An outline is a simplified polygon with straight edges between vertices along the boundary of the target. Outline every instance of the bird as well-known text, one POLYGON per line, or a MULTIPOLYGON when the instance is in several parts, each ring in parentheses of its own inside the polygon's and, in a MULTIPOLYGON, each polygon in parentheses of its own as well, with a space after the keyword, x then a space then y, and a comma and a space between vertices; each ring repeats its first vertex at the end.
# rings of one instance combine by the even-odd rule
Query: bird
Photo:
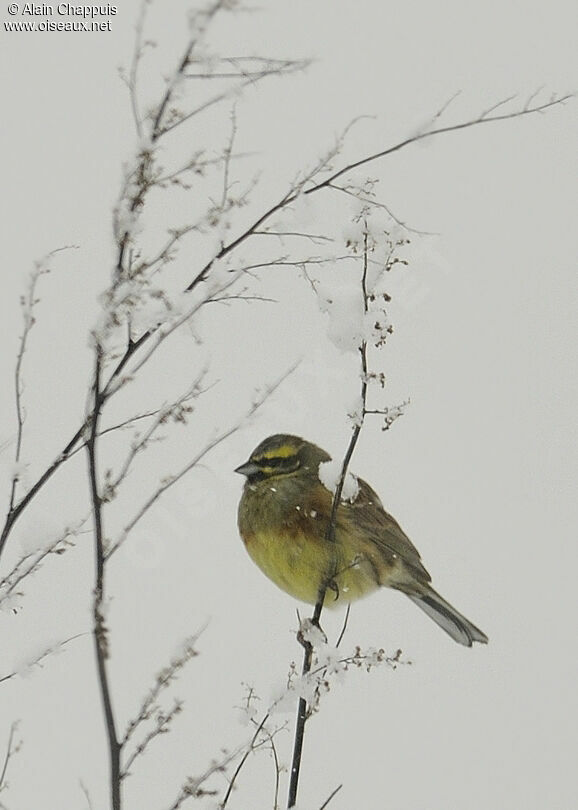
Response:
POLYGON ((470 648, 474 642, 487 643, 488 637, 433 589, 430 576, 423 564, 419 553, 399 524, 384 508, 377 494, 363 479, 357 478, 356 492, 337 506, 332 536, 330 530, 333 494, 320 479, 320 467, 332 459, 327 452, 315 444, 295 435, 275 434, 263 440, 253 451, 247 461, 234 470, 246 478, 238 509, 238 528, 248 554, 267 577, 297 600, 315 605, 323 597, 323 607, 334 607, 351 602, 384 586, 403 592, 456 642, 470 648))

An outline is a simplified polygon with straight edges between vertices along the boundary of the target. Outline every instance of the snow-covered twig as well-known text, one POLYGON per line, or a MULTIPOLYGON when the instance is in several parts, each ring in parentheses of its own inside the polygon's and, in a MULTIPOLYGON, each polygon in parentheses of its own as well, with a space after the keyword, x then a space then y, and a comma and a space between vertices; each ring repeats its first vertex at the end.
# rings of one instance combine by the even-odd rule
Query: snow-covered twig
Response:
MULTIPOLYGON (((105 481, 102 496, 105 501, 113 500, 119 486, 126 478, 137 455, 145 450, 153 439, 160 427, 170 421, 186 424, 188 417, 193 412, 193 406, 191 402, 207 390, 200 387, 206 373, 204 369, 194 382, 185 392, 172 402, 168 403, 156 410, 153 421, 142 434, 135 434, 128 452, 117 473, 114 476, 112 470, 107 470, 105 474, 105 481)), ((99 436, 104 435, 105 431, 100 431, 99 436)))
POLYGON ((13 597, 22 595, 22 592, 17 590, 25 579, 39 570, 47 557, 54 554, 60 556, 73 546, 72 538, 78 535, 88 518, 86 517, 72 525, 67 527, 43 548, 26 554, 17 561, 11 570, 0 579, 0 609, 5 601, 10 604, 13 597))
POLYGON ((201 798, 207 796, 214 796, 218 793, 217 789, 204 787, 205 784, 213 775, 225 773, 227 768, 230 764, 238 755, 238 750, 231 753, 224 753, 221 758, 213 761, 199 776, 189 777, 187 779, 180 789, 174 801, 166 810, 178 810, 188 800, 192 798, 201 798))
POLYGON ((296 368, 294 364, 285 373, 255 398, 251 406, 241 419, 230 427, 219 433, 212 439, 179 471, 163 479, 160 485, 147 499, 134 516, 126 525, 122 531, 119 538, 106 552, 105 559, 108 560, 123 544, 132 530, 159 498, 171 487, 179 481, 190 471, 212 450, 240 429, 259 409, 296 368))
POLYGON ((136 758, 144 752, 151 741, 158 735, 166 732, 170 723, 176 714, 180 713, 182 706, 181 701, 176 701, 172 708, 166 712, 162 710, 158 702, 160 694, 171 685, 188 662, 198 655, 195 645, 198 638, 198 634, 186 640, 178 654, 172 657, 168 665, 157 674, 154 684, 142 701, 137 713, 128 723, 124 734, 119 743, 124 750, 139 728, 151 718, 155 719, 155 727, 147 732, 143 740, 136 745, 132 753, 128 754, 122 769, 122 779, 129 774, 130 768, 136 758))
POLYGON ((233 286, 238 281, 238 274, 232 274, 215 284, 211 290, 207 291, 206 295, 197 297, 183 312, 178 313, 155 328, 149 330, 136 341, 130 343, 125 353, 103 386, 102 394, 103 402, 107 400, 135 377, 135 376, 153 356, 166 339, 182 326, 190 321, 199 311, 204 306, 233 286), (139 347, 146 341, 155 337, 145 353, 141 355, 138 361, 126 372, 123 371, 135 352, 135 347, 139 347))
POLYGON ((21 676, 26 674, 36 667, 41 667, 44 660, 57 653, 72 641, 85 635, 81 633, 72 636, 56 643, 48 645, 39 652, 23 662, 18 668, 9 673, 4 675, 0 675, 0 683, 8 681, 17 676, 21 676))

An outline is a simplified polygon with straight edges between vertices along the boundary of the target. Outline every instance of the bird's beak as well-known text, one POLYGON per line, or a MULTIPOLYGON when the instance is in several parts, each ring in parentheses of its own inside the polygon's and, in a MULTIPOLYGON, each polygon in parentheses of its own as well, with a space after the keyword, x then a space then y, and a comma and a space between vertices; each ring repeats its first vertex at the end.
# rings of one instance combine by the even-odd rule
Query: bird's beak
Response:
POLYGON ((249 460, 233 470, 237 473, 247 476, 247 477, 252 475, 259 471, 259 468, 256 464, 249 460))

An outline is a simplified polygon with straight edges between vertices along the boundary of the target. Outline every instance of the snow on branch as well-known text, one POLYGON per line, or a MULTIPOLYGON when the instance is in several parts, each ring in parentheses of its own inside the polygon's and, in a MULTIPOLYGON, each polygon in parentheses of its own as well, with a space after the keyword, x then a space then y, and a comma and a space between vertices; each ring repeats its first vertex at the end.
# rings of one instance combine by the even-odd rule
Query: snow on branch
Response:
POLYGON ((40 651, 36 653, 29 654, 16 666, 8 674, 0 674, 0 683, 8 681, 17 676, 25 677, 37 667, 42 668, 43 662, 48 658, 57 654, 62 651, 67 644, 74 640, 83 636, 85 634, 77 634, 66 639, 43 645, 40 651))

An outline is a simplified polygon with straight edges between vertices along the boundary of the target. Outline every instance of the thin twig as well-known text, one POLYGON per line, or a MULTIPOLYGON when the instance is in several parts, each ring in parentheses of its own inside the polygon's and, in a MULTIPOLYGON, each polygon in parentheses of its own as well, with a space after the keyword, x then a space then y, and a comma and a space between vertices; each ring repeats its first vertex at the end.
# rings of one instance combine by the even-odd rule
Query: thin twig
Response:
POLYGON ((92 800, 91 799, 89 791, 87 787, 82 780, 80 780, 80 784, 81 790, 82 790, 85 797, 88 809, 89 810, 93 810, 92 800))
POLYGON ((278 810, 279 803, 281 764, 278 755, 277 750, 273 736, 269 734, 269 741, 271 746, 271 750, 274 762, 275 770, 274 804, 273 805, 274 810, 278 810))
POLYGON ((237 129, 236 107, 234 104, 230 112, 231 126, 229 138, 223 154, 223 186, 220 207, 222 212, 225 212, 229 190, 229 182, 230 166, 237 129))
MULTIPOLYGON (((112 478, 112 471, 106 478, 106 493, 107 499, 113 498, 120 483, 125 480, 137 455, 143 451, 153 438, 158 429, 168 421, 171 417, 185 424, 187 415, 192 410, 192 406, 186 404, 191 400, 207 390, 200 387, 206 372, 203 370, 191 386, 180 396, 170 404, 166 404, 158 410, 154 419, 142 435, 135 434, 129 450, 116 475, 112 478)), ((98 435, 103 435, 103 431, 98 435)))
POLYGON ((348 603, 343 623, 340 633, 335 644, 335 646, 337 649, 340 645, 346 631, 350 614, 351 607, 351 603, 348 603))
POLYGON ((238 755, 239 751, 235 750, 234 752, 224 754, 222 758, 211 763, 200 776, 194 777, 189 777, 183 785, 174 801, 167 810, 178 810, 189 798, 201 798, 204 796, 212 796, 216 795, 217 791, 203 788, 204 783, 215 773, 224 773, 227 767, 238 755))
POLYGON ((18 722, 16 721, 11 724, 8 737, 8 741, 4 758, 2 769, 0 773, 0 793, 7 787, 6 778, 10 761, 15 752, 18 750, 19 744, 13 745, 14 736, 18 726, 18 722))
POLYGON ((250 56, 246 57, 225 57, 215 61, 227 63, 239 69, 235 72, 228 72, 224 71, 220 72, 186 73, 184 78, 191 79, 214 79, 237 78, 241 77, 245 78, 258 77, 262 76, 265 70, 278 72, 282 72, 286 70, 290 72, 295 69, 295 65, 306 67, 311 64, 311 60, 304 60, 276 59, 264 57, 250 56), (255 64, 256 68, 248 70, 241 65, 246 62, 250 62, 255 64))
POLYGON ((29 576, 37 572, 46 558, 52 554, 60 555, 73 545, 67 538, 76 536, 88 518, 85 517, 74 525, 66 527, 60 535, 43 548, 37 551, 26 554, 17 561, 11 570, 0 579, 0 604, 16 593, 16 588, 29 576))
POLYGON ((60 453, 39 477, 35 483, 14 507, 8 511, 4 525, 0 537, 0 556, 4 548, 9 535, 14 525, 26 507, 45 484, 59 468, 64 461, 68 460, 72 451, 83 436, 91 416, 87 416, 85 420, 60 453))
POLYGON ((142 121, 139 108, 137 89, 137 84, 138 70, 143 53, 144 48, 142 42, 145 21, 147 9, 149 4, 147 0, 141 0, 141 7, 139 12, 135 29, 135 42, 131 64, 128 84, 131 106, 136 129, 140 138, 143 133, 142 121))
POLYGON ((157 722, 156 726, 149 730, 128 757, 122 768, 121 775, 121 780, 130 775, 130 770, 135 760, 144 753, 154 739, 167 732, 175 716, 182 711, 182 702, 175 700, 173 706, 165 713, 157 715, 157 722))
MULTIPOLYGON (((157 702, 162 691, 169 687, 186 664, 198 654, 194 645, 198 638, 198 634, 185 641, 182 652, 172 658, 167 666, 157 674, 154 684, 142 700, 137 714, 128 723, 120 745, 125 748, 139 727, 153 716, 159 709, 157 702)), ((131 756, 123 769, 125 773, 135 757, 131 756)), ((137 753, 141 753, 144 749, 141 742, 137 747, 143 749, 137 753)))
POLYGON ((335 796, 342 788, 344 784, 340 784, 339 786, 335 788, 329 796, 320 807, 319 810, 325 810, 331 801, 335 796))
MULTIPOLYGON (((159 408, 151 411, 136 415, 99 431, 98 438, 119 430, 122 430, 131 426, 138 421, 151 418, 157 416, 161 409, 159 408)), ((70 458, 79 452, 85 449, 86 442, 76 447, 69 455, 70 458)))
POLYGON ((232 273, 230 278, 220 284, 218 288, 204 298, 192 304, 190 308, 167 323, 146 333, 134 343, 130 343, 125 353, 109 377, 102 391, 103 401, 107 400, 129 381, 134 378, 135 374, 148 362, 163 342, 181 326, 191 320, 196 313, 204 306, 211 301, 214 295, 219 295, 227 290, 237 282, 239 274, 232 273), (125 376, 121 376, 120 372, 131 358, 135 351, 132 347, 140 346, 153 335, 156 339, 125 376))
POLYGON ((350 188, 330 183, 328 187, 335 190, 343 193, 369 205, 375 208, 379 208, 385 211, 393 221, 405 230, 411 233, 414 233, 420 236, 433 236, 438 234, 410 226, 396 216, 393 212, 390 207, 350 188))
POLYGON ((50 645, 23 665, 19 667, 17 671, 14 671, 6 675, 0 677, 0 683, 7 681, 17 676, 27 672, 36 666, 40 666, 45 659, 56 653, 72 641, 85 635, 85 633, 78 633, 56 644, 50 645))
POLYGON ((22 366, 30 333, 35 323, 34 310, 35 306, 38 302, 36 298, 36 291, 40 277, 50 272, 48 265, 49 259, 59 252, 69 249, 74 246, 64 246, 51 252, 41 259, 35 262, 34 269, 31 274, 26 292, 21 298, 24 320, 24 326, 20 339, 20 343, 17 355, 14 376, 14 382, 17 428, 15 447, 15 470, 12 476, 8 512, 12 512, 15 503, 16 491, 20 475, 18 468, 21 458, 25 417, 25 413, 22 401, 23 384, 22 377, 22 366))
POLYGON ((300 237, 309 240, 315 244, 322 242, 334 242, 333 238, 324 235, 299 232, 289 232, 262 230, 255 230, 253 235, 274 236, 279 238, 286 237, 300 237))
POLYGON ((267 713, 259 724, 247 747, 245 752, 232 775, 226 792, 220 805, 220 810, 224 810, 227 804, 237 779, 248 758, 254 749, 255 743, 270 715, 267 713))
POLYGON ((305 61, 301 62, 295 62, 291 64, 290 68, 264 70, 260 74, 247 78, 230 88, 216 94, 185 114, 180 115, 174 122, 166 125, 159 132, 159 136, 167 134, 191 119, 206 111, 216 105, 231 98, 237 97, 244 90, 248 87, 256 84, 267 78, 274 76, 281 76, 290 73, 306 69, 309 63, 305 61))
POLYGON ((470 128, 481 124, 509 120, 522 117, 526 115, 543 112, 552 107, 565 102, 571 98, 573 94, 568 94, 559 98, 553 98, 549 101, 533 107, 527 104, 523 109, 498 115, 490 115, 491 112, 514 98, 510 97, 499 102, 474 119, 443 127, 429 129, 415 134, 388 148, 351 163, 334 173, 328 178, 303 193, 310 194, 329 186, 337 179, 343 175, 360 167, 394 153, 411 144, 416 143, 426 138, 470 128))

